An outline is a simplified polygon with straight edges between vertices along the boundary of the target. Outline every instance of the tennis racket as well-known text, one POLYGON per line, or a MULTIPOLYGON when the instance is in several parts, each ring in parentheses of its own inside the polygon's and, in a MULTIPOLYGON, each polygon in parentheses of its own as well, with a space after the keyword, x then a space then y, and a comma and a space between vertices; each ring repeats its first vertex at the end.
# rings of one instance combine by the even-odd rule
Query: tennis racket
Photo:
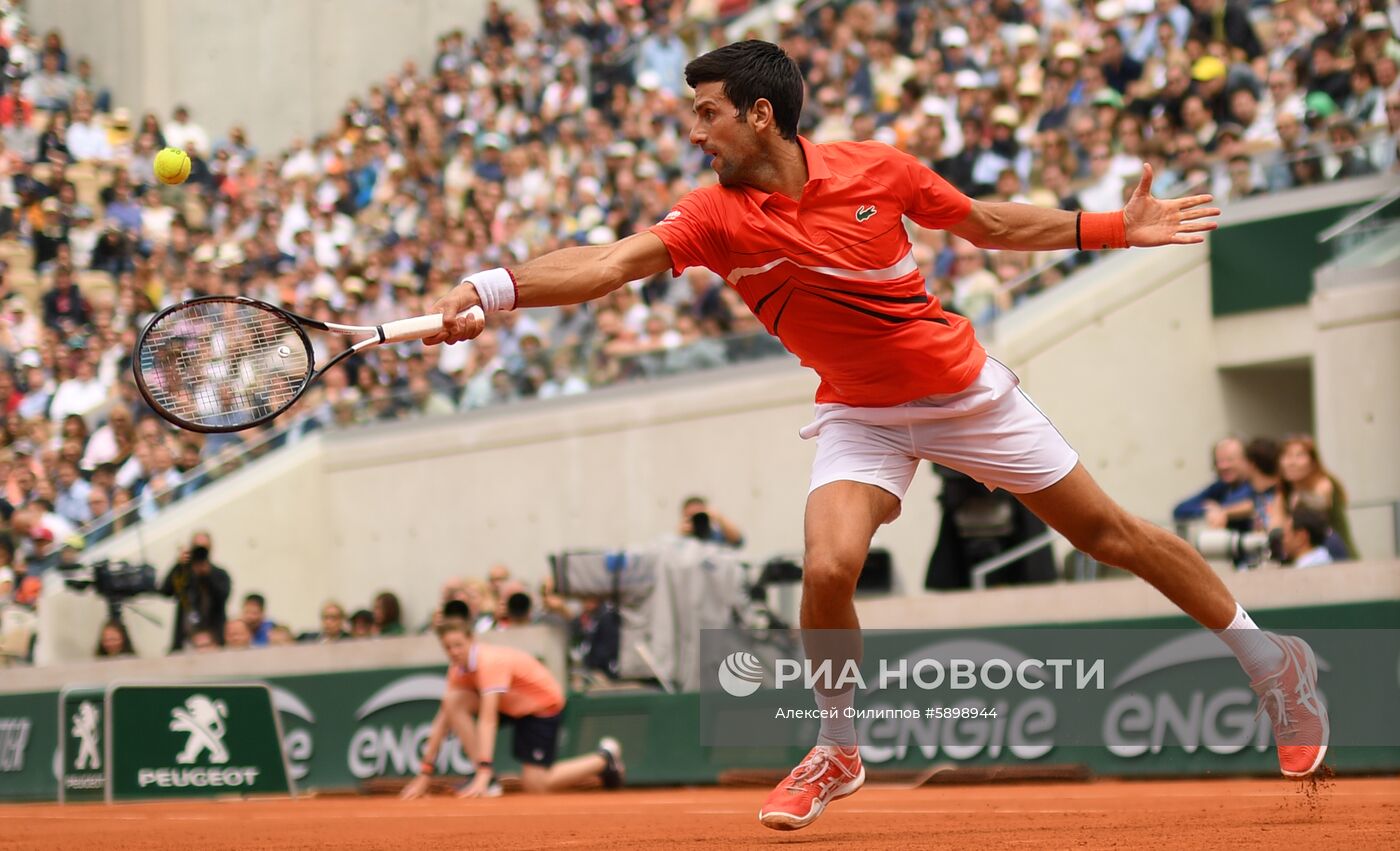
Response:
MULTIPOLYGON (((132 370, 140 393, 156 413, 180 428, 202 433, 225 433, 251 428, 272 420, 292 406, 315 380, 346 358, 384 344, 418 340, 443 330, 442 315, 437 313, 392 321, 378 326, 355 326, 319 322, 252 298, 215 296, 193 299, 162 310, 146 325, 136 344, 132 370), (317 369, 307 328, 342 335, 364 337, 317 369)), ((480 306, 468 310, 484 320, 480 306)))

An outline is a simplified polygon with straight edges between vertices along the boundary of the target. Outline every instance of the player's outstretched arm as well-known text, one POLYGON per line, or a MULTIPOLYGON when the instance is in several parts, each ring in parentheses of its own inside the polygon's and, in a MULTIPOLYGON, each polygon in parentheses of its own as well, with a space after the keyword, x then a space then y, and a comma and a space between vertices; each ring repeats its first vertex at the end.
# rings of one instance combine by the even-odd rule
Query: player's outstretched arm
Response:
POLYGON ((1047 209, 1021 203, 974 201, 969 216, 947 230, 980 247, 1026 251, 1077 248, 1081 250, 1192 244, 1203 242, 1205 232, 1216 229, 1220 209, 1208 206, 1214 199, 1209 195, 1197 195, 1174 199, 1158 199, 1151 195, 1152 167, 1145 162, 1141 181, 1124 210, 1105 213, 1080 213, 1047 209))
POLYGON ((439 748, 445 736, 449 724, 447 702, 445 697, 435 716, 430 729, 430 733, 423 752, 423 757, 417 776, 401 791, 400 798, 407 800, 417 798, 426 794, 434 771, 434 765, 439 748))
POLYGON ((481 797, 486 795, 494 776, 493 757, 499 721, 500 692, 487 692, 481 694, 477 717, 476 732, 476 746, 472 754, 476 765, 476 773, 471 783, 459 793, 459 797, 481 797))
POLYGON ((595 299, 631 281, 646 278, 671 268, 670 252, 658 236, 644 231, 609 245, 564 248, 542 256, 511 270, 495 269, 470 276, 433 306, 444 315, 444 332, 424 340, 424 344, 453 343, 476 337, 485 325, 480 321, 461 314, 473 305, 481 305, 488 313, 494 310, 574 304, 595 299))

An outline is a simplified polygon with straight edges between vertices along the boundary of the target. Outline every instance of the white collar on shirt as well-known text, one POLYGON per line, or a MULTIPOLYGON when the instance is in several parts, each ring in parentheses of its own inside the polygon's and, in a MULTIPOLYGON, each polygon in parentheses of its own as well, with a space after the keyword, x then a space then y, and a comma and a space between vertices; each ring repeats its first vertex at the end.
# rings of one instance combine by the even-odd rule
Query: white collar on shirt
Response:
POLYGON ((1309 568, 1331 564, 1333 561, 1329 552, 1325 546, 1319 546, 1305 553, 1296 559, 1294 563, 1294 568, 1309 568))

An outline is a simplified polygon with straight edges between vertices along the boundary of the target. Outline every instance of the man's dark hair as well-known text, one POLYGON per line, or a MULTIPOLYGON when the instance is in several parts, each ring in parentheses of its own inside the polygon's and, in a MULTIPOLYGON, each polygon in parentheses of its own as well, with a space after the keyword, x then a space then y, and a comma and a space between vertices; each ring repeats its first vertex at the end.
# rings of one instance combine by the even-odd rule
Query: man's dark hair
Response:
POLYGON ((517 592, 512 594, 508 597, 506 606, 508 616, 513 619, 523 619, 529 616, 532 604, 529 595, 523 592, 517 592))
POLYGON ((257 604, 259 608, 265 610, 266 606, 265 599, 262 594, 254 592, 246 595, 244 599, 244 603, 252 602, 257 604))
POLYGON ((686 83, 693 89, 704 83, 722 82, 724 95, 736 108, 738 117, 744 117, 760 98, 771 102, 780 137, 787 140, 795 140, 803 101, 803 80, 796 63, 777 45, 762 40, 747 40, 730 44, 702 55, 691 61, 685 68, 686 83))
POLYGON ((1278 465, 1280 453, 1279 445, 1274 439, 1266 437, 1256 437, 1249 442, 1245 449, 1245 459, 1262 474, 1270 477, 1278 475, 1278 465))
POLYGON ((364 609, 354 611, 350 618, 352 625, 370 627, 374 626, 374 619, 372 613, 364 609))
POLYGON ((468 605, 463 601, 455 599, 446 601, 443 605, 441 612, 444 618, 458 618, 464 621, 470 619, 470 611, 468 605))
POLYGON ((1295 531, 1302 531, 1306 533, 1311 547, 1317 547, 1323 545, 1330 530, 1330 524, 1327 516, 1323 511, 1308 505, 1301 504, 1294 507, 1291 513, 1291 522, 1295 531))

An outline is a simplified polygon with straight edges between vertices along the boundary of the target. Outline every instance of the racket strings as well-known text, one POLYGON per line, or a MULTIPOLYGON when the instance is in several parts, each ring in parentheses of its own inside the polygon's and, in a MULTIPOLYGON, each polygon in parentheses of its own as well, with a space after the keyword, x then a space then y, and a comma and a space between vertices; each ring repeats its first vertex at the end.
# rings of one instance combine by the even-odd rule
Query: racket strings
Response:
POLYGON ((286 317, 255 305, 230 300, 186 304, 160 317, 146 332, 138 359, 138 366, 152 403, 179 421, 207 428, 232 428, 247 425, 276 414, 292 403, 310 377, 311 359, 303 338, 286 317))

